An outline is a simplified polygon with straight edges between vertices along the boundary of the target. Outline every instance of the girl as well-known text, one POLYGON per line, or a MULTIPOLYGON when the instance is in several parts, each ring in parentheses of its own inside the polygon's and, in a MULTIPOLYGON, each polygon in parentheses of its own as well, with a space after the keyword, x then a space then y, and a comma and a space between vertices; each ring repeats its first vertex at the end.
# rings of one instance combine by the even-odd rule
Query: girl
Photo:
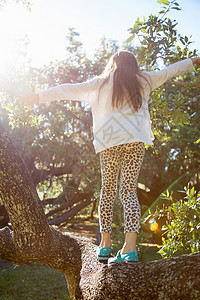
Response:
POLYGON ((152 146, 154 137, 151 129, 148 105, 148 99, 152 90, 158 87, 171 78, 193 70, 193 63, 200 65, 200 58, 186 59, 173 64, 166 68, 160 71, 144 72, 140 72, 137 62, 133 54, 127 51, 121 51, 114 54, 110 59, 103 74, 86 82, 74 84, 63 84, 29 96, 21 100, 30 105, 37 103, 45 103, 55 100, 68 100, 83 101, 87 103, 92 107, 94 140, 93 142, 96 153, 100 153, 100 161, 102 181, 99 208, 100 231, 102 239, 97 252, 97 260, 109 260, 109 263, 124 261, 138 261, 136 246, 136 241, 139 227, 140 213, 140 206, 137 195, 137 182, 145 151, 145 143, 152 146), (109 259, 112 248, 111 241, 111 230, 113 211, 113 203, 116 197, 119 174, 120 169, 120 184, 119 195, 124 208, 124 225, 125 241, 122 249, 118 251, 117 256, 109 259))

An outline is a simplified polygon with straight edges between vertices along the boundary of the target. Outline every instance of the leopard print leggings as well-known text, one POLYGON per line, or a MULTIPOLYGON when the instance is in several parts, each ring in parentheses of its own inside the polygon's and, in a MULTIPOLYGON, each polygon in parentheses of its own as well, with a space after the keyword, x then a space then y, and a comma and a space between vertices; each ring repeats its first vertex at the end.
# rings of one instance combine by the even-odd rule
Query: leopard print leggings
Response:
POLYGON ((124 210, 124 232, 138 232, 139 228, 139 222, 141 215, 140 206, 137 195, 137 183, 140 170, 145 152, 145 147, 143 142, 133 142, 131 143, 123 144, 108 148, 100 152, 100 157, 101 175, 102 181, 99 208, 100 232, 104 232, 111 233, 112 229, 113 205, 117 192, 117 188, 119 171, 120 169, 120 183, 119 194, 124 210))

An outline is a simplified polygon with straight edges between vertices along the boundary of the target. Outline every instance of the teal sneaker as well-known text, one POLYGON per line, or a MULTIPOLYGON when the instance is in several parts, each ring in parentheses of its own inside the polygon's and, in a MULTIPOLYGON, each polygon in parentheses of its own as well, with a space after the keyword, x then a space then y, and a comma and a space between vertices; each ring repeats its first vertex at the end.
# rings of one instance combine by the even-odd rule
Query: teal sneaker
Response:
POLYGON ((124 262, 124 261, 127 262, 131 263, 139 261, 138 258, 138 256, 137 251, 134 251, 126 253, 121 255, 121 250, 119 250, 117 254, 114 258, 109 258, 108 263, 109 264, 113 263, 124 262))
POLYGON ((110 254, 113 248, 114 247, 109 248, 105 247, 100 247, 99 245, 99 248, 97 250, 97 259, 100 261, 105 261, 105 260, 107 261, 111 256, 110 254))

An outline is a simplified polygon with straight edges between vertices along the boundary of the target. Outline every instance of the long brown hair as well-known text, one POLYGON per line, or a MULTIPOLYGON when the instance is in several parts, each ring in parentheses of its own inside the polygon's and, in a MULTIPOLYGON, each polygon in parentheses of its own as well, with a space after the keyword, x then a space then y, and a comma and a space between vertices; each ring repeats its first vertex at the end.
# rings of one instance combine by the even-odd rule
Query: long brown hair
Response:
POLYGON ((125 96, 129 103, 136 112, 141 108, 142 104, 142 97, 141 90, 142 92, 142 87, 139 80, 139 76, 143 77, 140 72, 139 67, 137 61, 135 57, 132 52, 126 51, 119 51, 112 55, 105 69, 104 73, 105 79, 101 85, 99 90, 99 94, 102 88, 109 80, 111 72, 114 72, 113 79, 112 105, 113 108, 117 108, 123 104, 125 96))

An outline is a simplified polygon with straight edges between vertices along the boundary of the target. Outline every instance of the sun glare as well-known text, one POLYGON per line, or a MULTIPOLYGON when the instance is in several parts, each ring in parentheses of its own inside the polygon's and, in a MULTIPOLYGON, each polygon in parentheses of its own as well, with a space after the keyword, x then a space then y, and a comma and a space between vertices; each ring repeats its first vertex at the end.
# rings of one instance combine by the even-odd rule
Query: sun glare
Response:
POLYGON ((19 41, 25 37, 26 23, 27 13, 26 8, 19 5, 14 4, 12 5, 5 5, 0 11, 0 45, 1 43, 0 50, 0 75, 5 74, 9 69, 18 65, 19 61, 19 41))

